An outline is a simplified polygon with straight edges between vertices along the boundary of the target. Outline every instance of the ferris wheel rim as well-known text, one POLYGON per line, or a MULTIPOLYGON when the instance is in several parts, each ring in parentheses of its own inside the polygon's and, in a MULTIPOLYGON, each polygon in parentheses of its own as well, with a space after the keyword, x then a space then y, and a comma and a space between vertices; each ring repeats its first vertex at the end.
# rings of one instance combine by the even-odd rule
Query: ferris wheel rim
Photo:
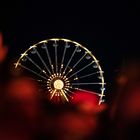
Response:
MULTIPOLYGON (((28 51, 34 48, 37 48, 39 44, 49 43, 47 42, 50 41, 62 41, 66 42, 70 43, 68 42, 75 44, 75 46, 77 45, 79 47, 83 48, 85 51, 87 53, 91 56, 96 63, 98 67, 101 77, 101 88, 104 89, 104 85, 107 83, 104 82, 104 78, 102 69, 98 61, 91 51, 89 51, 86 47, 79 43, 75 41, 69 40, 71 39, 59 38, 50 38, 52 39, 47 39, 39 42, 31 46, 26 50, 25 49, 24 53, 22 53, 20 57, 16 63, 15 64, 15 68, 17 68, 20 63, 21 59, 25 56, 26 56, 28 51)), ((99 94, 100 98, 100 102, 99 104, 104 101, 101 99, 105 96, 104 94, 104 90, 101 90, 101 93, 99 94)))

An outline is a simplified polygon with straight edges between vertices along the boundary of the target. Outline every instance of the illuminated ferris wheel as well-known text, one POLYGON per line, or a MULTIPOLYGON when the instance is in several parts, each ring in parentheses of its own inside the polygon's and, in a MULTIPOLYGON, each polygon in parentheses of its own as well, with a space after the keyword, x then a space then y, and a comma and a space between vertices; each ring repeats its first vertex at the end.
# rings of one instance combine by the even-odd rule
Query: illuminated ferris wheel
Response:
POLYGON ((33 45, 23 53, 16 63, 14 68, 18 68, 18 67, 22 68, 25 73, 33 80, 37 81, 39 85, 42 92, 46 93, 50 100, 52 100, 56 99, 60 101, 66 102, 70 101, 77 90, 85 92, 89 92, 89 93, 98 95, 99 97, 99 104, 101 104, 104 100, 105 83, 104 80, 103 72, 100 65, 99 66, 99 62, 92 53, 91 51, 90 51, 85 47, 78 43, 77 42, 66 39, 60 38, 54 38, 52 39, 44 40, 38 43, 33 45))

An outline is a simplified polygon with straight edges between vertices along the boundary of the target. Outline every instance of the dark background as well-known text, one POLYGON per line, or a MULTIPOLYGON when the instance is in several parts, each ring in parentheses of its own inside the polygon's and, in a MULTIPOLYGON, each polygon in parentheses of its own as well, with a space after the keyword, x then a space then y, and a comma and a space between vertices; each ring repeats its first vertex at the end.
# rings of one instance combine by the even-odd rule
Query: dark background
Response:
POLYGON ((134 1, 128 2, 127 0, 107 1, 95 0, 97 1, 71 1, 59 1, 44 1, 40 0, 36 1, 20 1, 8 1, 0 2, 0 29, 3 33, 5 42, 9 47, 10 49, 8 57, 11 59, 19 57, 21 53, 25 51, 29 46, 41 40, 56 37, 61 37, 66 38, 77 41, 85 46, 92 51, 96 58, 100 60, 100 64, 105 72, 105 80, 107 84, 107 92, 110 92, 112 90, 114 82, 114 78, 120 70, 121 66, 128 61, 132 59, 139 60, 139 55, 140 51, 139 47, 140 43, 139 38, 140 36, 139 5, 138 1, 134 1))

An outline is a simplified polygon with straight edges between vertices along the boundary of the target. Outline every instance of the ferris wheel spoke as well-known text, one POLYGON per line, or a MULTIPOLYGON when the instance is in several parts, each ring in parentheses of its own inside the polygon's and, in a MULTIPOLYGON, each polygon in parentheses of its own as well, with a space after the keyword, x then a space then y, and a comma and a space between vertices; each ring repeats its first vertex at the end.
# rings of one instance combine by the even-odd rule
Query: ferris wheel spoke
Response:
MULTIPOLYGON (((64 47, 63 56, 62 56, 61 65, 60 65, 60 74, 63 67, 63 62, 64 62, 65 54, 66 54, 66 47, 64 47)), ((65 44, 68 45, 68 44, 65 44)), ((67 42, 66 42, 67 43, 67 42)))
POLYGON ((25 69, 38 76, 46 80, 47 80, 47 78, 39 74, 33 70, 29 68, 27 68, 27 67, 20 64, 18 65, 25 69))
POLYGON ((97 72, 92 73, 82 76, 81 76, 76 79, 80 79, 88 77, 96 74, 101 73, 99 71, 97 72))
POLYGON ((35 49, 37 54, 41 61, 45 67, 46 69, 49 73, 51 76, 51 73, 49 69, 43 59, 40 54, 37 50, 35 47, 35 49))
POLYGON ((41 68, 40 67, 40 66, 35 63, 30 57, 26 56, 27 59, 33 64, 42 72, 48 77, 49 77, 46 73, 46 71, 41 68))
POLYGON ((76 51, 78 47, 77 45, 71 56, 63 72, 63 75, 66 71, 66 70, 72 59, 75 54, 76 51))
POLYGON ((94 94, 99 96, 99 93, 94 92, 87 90, 79 88, 77 88, 77 90, 89 93, 94 94))
MULTIPOLYGON (((70 88, 65 90, 67 91, 65 92, 71 92, 69 93, 74 94, 74 92, 70 90, 70 88)), ((70 95, 68 93, 66 94, 70 95)), ((72 89, 73 88, 71 88, 71 89, 72 89)))
POLYGON ((94 82, 92 83, 70 83, 73 85, 101 85, 106 83, 98 82, 94 82))
POLYGON ((79 90, 79 88, 76 88, 76 87, 70 86, 68 91, 71 92, 72 94, 75 94, 75 92, 73 92, 79 90), (74 91, 71 91, 71 90, 74 90, 74 91), (72 89, 70 90, 70 89, 72 89))
POLYGON ((56 70, 56 74, 58 71, 58 66, 57 53, 57 46, 56 41, 54 45, 55 49, 55 60, 56 70))
POLYGON ((64 91, 62 89, 61 92, 63 96, 66 100, 68 103, 69 101, 69 100, 66 95, 64 91))
POLYGON ((89 93, 94 94, 98 96, 99 96, 100 100, 99 98, 99 104, 98 102, 99 106, 103 101, 104 103, 103 97, 106 95, 102 94, 99 93, 95 92, 94 92, 87 90, 86 90, 79 88, 75 88, 78 90, 89 93))
POLYGON ((64 93, 71 98, 73 97, 69 93, 74 94, 71 90, 68 90, 66 89, 64 90, 64 93), (68 93, 68 92, 70 92, 68 93))
POLYGON ((88 64, 81 69, 76 72, 69 77, 68 79, 72 77, 78 73, 82 71, 94 63, 96 61, 92 61, 92 62, 88 64))
POLYGON ((77 62, 72 68, 75 68, 81 61, 86 55, 86 52, 77 62))
POLYGON ((66 75, 66 76, 78 65, 86 55, 86 52, 77 62, 66 75))
POLYGON ((53 73, 54 73, 54 69, 51 59, 48 49, 45 43, 44 44, 45 47, 44 47, 49 61, 49 63, 53 73))
POLYGON ((99 94, 98 93, 87 90, 82 89, 80 88, 70 87, 70 89, 72 89, 68 91, 72 93, 72 94, 76 94, 77 92, 76 91, 80 91, 89 93, 94 94, 99 96, 99 94), (75 91, 70 91, 73 90, 75 91))

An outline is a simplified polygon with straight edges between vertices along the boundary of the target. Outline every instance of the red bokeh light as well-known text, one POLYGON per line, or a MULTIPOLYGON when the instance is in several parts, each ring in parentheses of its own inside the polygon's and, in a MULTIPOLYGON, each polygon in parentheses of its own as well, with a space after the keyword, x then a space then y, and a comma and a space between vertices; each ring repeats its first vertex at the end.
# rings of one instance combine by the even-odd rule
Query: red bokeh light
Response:
POLYGON ((0 35, 0 63, 1 63, 5 60, 8 50, 8 48, 3 45, 3 36, 1 32, 0 35))

